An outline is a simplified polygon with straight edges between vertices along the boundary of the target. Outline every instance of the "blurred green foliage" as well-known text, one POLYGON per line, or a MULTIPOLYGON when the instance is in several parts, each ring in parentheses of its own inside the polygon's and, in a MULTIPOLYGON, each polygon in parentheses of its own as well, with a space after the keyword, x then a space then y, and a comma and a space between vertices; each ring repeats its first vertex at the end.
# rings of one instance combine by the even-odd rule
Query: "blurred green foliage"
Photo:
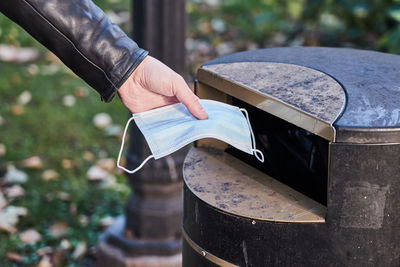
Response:
POLYGON ((240 42, 250 41, 255 43, 260 47, 283 45, 346 46, 380 50, 393 53, 400 53, 400 0, 371 0, 367 1, 353 0, 248 0, 226 0, 222 1, 214 0, 191 0, 188 4, 188 10, 190 18, 189 32, 206 40, 218 40, 227 37, 240 42), (216 19, 220 19, 226 25, 226 31, 222 33, 217 31, 207 31, 202 24, 208 21, 212 24, 216 19))
MULTIPOLYGON (((6 154, 0 157, 0 182, 9 164, 14 165, 28 174, 29 180, 21 185, 25 191, 25 196, 8 200, 8 205, 27 208, 28 216, 21 217, 16 227, 18 232, 14 234, 0 231, 0 266, 36 266, 40 260, 36 250, 45 247, 51 247, 55 250, 59 250, 61 240, 68 240, 72 246, 61 255, 62 262, 59 266, 80 266, 93 262, 90 249, 83 258, 75 259, 72 252, 79 242, 85 242, 89 249, 98 243, 99 234, 105 229, 101 225, 101 218, 114 217, 123 214, 124 203, 130 191, 125 175, 112 173, 116 178, 115 185, 104 187, 99 183, 88 181, 87 172, 100 158, 116 158, 120 143, 119 137, 108 136, 102 131, 93 126, 92 119, 96 114, 105 112, 111 116, 114 124, 123 125, 128 117, 128 112, 117 98, 109 104, 102 103, 98 94, 48 54, 46 49, 21 28, 0 13, 0 43, 20 47, 30 47, 39 48, 41 54, 37 60, 25 64, 0 62, 0 115, 6 121, 0 128, 0 143, 7 148, 6 154), (31 92, 32 99, 24 108, 24 112, 20 115, 13 114, 12 109, 17 103, 18 96, 25 91, 31 92), (32 228, 43 236, 37 244, 24 244, 18 235, 23 231, 32 228), (43 168, 38 170, 23 168, 21 160, 33 155, 39 156, 43 162, 43 168), (82 88, 90 94, 86 97, 76 97, 76 104, 72 107, 63 106, 63 98, 68 95, 74 95, 76 88, 82 88), (67 232, 61 237, 54 237, 49 230, 50 226, 59 220, 67 225, 67 232), (48 181, 43 180, 42 172, 48 169, 54 169, 59 175, 59 179, 48 181), (6 253, 18 253, 23 258, 21 263, 7 259, 6 253), (83 153, 93 153, 93 161, 83 160, 83 153), (68 168, 63 167, 63 160, 71 161, 72 167, 68 168), (64 200, 59 197, 60 193, 66 196, 64 200)), ((116 12, 129 10, 131 0, 98 0, 94 1, 105 10, 116 12)), ((0 191, 9 186, 0 183, 0 191)))
MULTIPOLYGON (((349 46, 362 48, 373 49, 394 53, 400 53, 400 0, 371 0, 367 1, 351 0, 257 0, 188 0, 187 9, 189 16, 189 36, 203 39, 214 45, 226 40, 233 40, 239 43, 238 48, 243 50, 248 42, 254 42, 260 47, 283 45, 349 46), (213 26, 223 28, 216 31, 212 29, 213 26)), ((21 46, 32 46, 36 42, 25 32, 19 28, 13 27, 13 23, 0 15, 0 43, 21 46)), ((106 10, 120 11, 130 9, 130 0, 98 0, 94 2, 106 10)))

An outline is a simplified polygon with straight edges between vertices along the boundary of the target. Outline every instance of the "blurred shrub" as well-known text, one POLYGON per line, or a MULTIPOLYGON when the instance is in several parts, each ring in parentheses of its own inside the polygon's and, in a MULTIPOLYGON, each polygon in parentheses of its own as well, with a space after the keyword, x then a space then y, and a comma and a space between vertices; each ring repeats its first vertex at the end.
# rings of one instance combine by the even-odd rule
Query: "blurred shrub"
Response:
MULTIPOLYGON (((228 41, 235 42, 234 50, 241 50, 258 47, 294 45, 348 46, 379 50, 394 53, 400 53, 400 0, 281 0, 188 0, 187 9, 189 16, 189 37, 193 39, 201 39, 216 47, 221 43, 228 41)), ((36 43, 28 34, 4 17, 0 15, 0 43, 22 46, 31 46, 36 43)), ((105 10, 125 10, 131 0, 95 0, 95 3, 105 10)))
POLYGON ((258 47, 264 47, 282 45, 310 45, 333 46, 347 46, 374 49, 395 53, 400 53, 400 0, 307 0, 226 0, 222 1, 216 0, 190 0, 188 4, 188 10, 191 22, 190 32, 204 39, 223 38, 227 37, 239 42, 255 42, 258 47), (222 32, 215 31, 215 22, 218 18, 222 21, 226 30, 222 32), (209 22, 210 26, 203 26, 209 22))

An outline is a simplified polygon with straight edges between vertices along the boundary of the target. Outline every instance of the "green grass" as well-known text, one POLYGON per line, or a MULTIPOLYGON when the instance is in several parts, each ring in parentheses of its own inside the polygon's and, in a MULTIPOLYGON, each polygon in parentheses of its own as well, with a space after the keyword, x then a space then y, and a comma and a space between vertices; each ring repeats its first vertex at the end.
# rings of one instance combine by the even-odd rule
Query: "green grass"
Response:
MULTIPOLYGON (((22 185, 26 193, 24 197, 11 201, 9 205, 27 207, 29 215, 21 218, 17 227, 19 232, 32 227, 42 235, 42 240, 34 245, 26 245, 21 243, 17 235, 0 232, 0 252, 1 266, 13 266, 13 262, 6 260, 5 254, 10 251, 23 255, 25 265, 30 266, 39 262, 36 253, 38 248, 46 246, 58 247, 61 239, 68 239, 74 245, 83 240, 90 247, 96 244, 102 229, 99 225, 99 220, 107 215, 116 216, 123 213, 123 205, 129 192, 124 176, 117 175, 118 183, 122 184, 122 190, 102 188, 98 185, 88 181, 86 175, 88 169, 102 156, 116 158, 120 143, 117 137, 107 137, 102 130, 94 127, 92 120, 94 115, 101 112, 110 114, 115 124, 123 125, 128 117, 128 113, 117 97, 109 104, 101 102, 99 95, 66 69, 60 62, 49 62, 44 59, 44 49, 40 47, 43 56, 35 63, 39 71, 36 75, 29 74, 28 69, 33 66, 7 63, 0 63, 0 114, 6 122, 0 128, 0 142, 7 147, 7 154, 0 158, 0 169, 4 172, 8 164, 12 164, 25 171, 29 176, 28 182, 22 185), (16 104, 18 95, 26 90, 32 93, 32 101, 25 106, 23 115, 13 115, 11 109, 16 104), (74 107, 67 107, 62 104, 62 100, 65 95, 72 94, 77 87, 86 87, 89 92, 89 97, 77 98, 74 107), (48 232, 49 225, 57 221, 65 221, 68 225, 67 234, 61 238, 54 238, 48 232), (33 155, 38 155, 43 161, 43 168, 39 170, 24 169, 21 165, 22 160, 33 155), (48 169, 55 169, 60 175, 57 180, 45 182, 41 177, 42 171, 48 169), (86 161, 81 157, 86 150, 95 154, 95 160, 91 162, 86 161), (70 201, 63 201, 56 198, 57 192, 67 192, 70 196, 70 201), (73 167, 67 170, 61 166, 64 159, 71 160, 73 167), (83 226, 79 221, 80 214, 89 217, 89 223, 83 226), (59 70, 51 74, 45 73, 49 65, 57 66, 59 70), (71 205, 77 208, 76 215, 70 212, 71 205)), ((77 265, 80 261, 71 259, 73 247, 67 256, 67 262, 69 266, 77 265)), ((34 46, 40 46, 33 41, 34 46)))
MULTIPOLYGON (((101 218, 108 216, 117 216, 123 213, 124 204, 130 191, 124 175, 116 174, 118 187, 103 188, 98 184, 88 181, 86 172, 99 159, 104 157, 116 159, 120 143, 119 137, 110 137, 93 125, 92 120, 95 113, 106 112, 111 116, 114 124, 124 125, 129 115, 127 109, 122 105, 117 97, 110 103, 100 102, 100 96, 59 62, 46 60, 46 50, 19 27, 2 15, 0 15, 0 44, 37 47, 41 55, 37 61, 27 64, 16 64, 0 62, 0 114, 6 122, 0 128, 0 143, 6 146, 7 152, 5 156, 0 156, 0 179, 10 163, 28 174, 29 180, 21 186, 25 189, 25 196, 8 202, 8 205, 26 207, 29 215, 21 217, 17 225, 18 233, 13 235, 0 230, 0 266, 35 266, 40 260, 36 253, 39 248, 49 246, 58 249, 62 238, 71 242, 71 249, 67 250, 62 266, 81 266, 88 258, 74 260, 71 254, 78 242, 86 242, 89 248, 97 244, 99 235, 103 230, 99 223, 101 218), (32 227, 42 235, 42 240, 32 246, 20 242, 19 233, 32 227), (32 95, 32 101, 25 106, 23 114, 14 116, 11 108, 17 104, 17 98, 24 91, 29 91, 32 95), (63 96, 74 94, 74 90, 79 87, 85 87, 89 92, 88 97, 76 98, 75 106, 67 107, 62 104, 63 96), (26 169, 20 162, 31 155, 38 155, 43 160, 43 168, 39 170, 26 169), (55 221, 62 221, 68 224, 66 235, 59 238, 52 237, 49 232, 49 228, 55 221), (48 169, 55 169, 59 174, 59 179, 51 181, 43 181, 42 172, 48 169), (16 263, 5 258, 7 252, 17 253, 24 257, 23 263, 16 263), (94 160, 90 162, 83 159, 83 154, 88 151, 94 155, 94 160), (69 193, 69 201, 57 199, 58 192, 69 193), (66 159, 72 161, 72 168, 64 169, 61 162, 66 159), (87 225, 80 222, 81 215, 89 219, 87 225), (38 70, 36 74, 32 74, 32 70, 38 70)), ((105 10, 121 11, 130 9, 130 0, 96 0, 95 3, 105 10)))

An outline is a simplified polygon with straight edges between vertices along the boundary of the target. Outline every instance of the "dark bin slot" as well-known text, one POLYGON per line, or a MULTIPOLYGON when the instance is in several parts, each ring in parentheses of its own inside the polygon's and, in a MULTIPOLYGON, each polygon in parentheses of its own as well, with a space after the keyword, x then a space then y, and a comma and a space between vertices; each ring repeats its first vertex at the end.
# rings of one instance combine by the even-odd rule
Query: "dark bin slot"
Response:
POLYGON ((237 99, 232 99, 232 104, 238 106, 246 108, 249 113, 251 123, 255 135, 257 146, 264 154, 265 158, 265 162, 261 163, 252 156, 232 147, 228 148, 226 151, 250 165, 260 170, 274 178, 320 203, 326 205, 327 201, 328 157, 329 141, 283 120, 237 99))

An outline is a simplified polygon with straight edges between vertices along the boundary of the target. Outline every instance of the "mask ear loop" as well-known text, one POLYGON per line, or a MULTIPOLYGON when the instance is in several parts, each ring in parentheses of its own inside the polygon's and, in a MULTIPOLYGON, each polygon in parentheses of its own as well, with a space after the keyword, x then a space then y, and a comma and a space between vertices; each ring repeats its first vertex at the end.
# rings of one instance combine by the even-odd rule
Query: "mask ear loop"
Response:
POLYGON ((148 156, 137 168, 133 170, 129 170, 122 166, 120 164, 121 157, 124 146, 124 143, 127 130, 129 127, 130 122, 135 118, 133 117, 131 117, 128 121, 125 127, 123 134, 121 147, 118 155, 117 166, 119 168, 125 171, 130 174, 132 174, 136 172, 142 168, 147 162, 149 160, 155 157, 152 155, 148 156))
POLYGON ((247 120, 247 121, 249 128, 251 136, 252 144, 252 152, 253 152, 255 157, 261 162, 264 162, 264 156, 260 149, 256 149, 256 143, 254 134, 252 128, 249 118, 249 116, 247 110, 243 108, 240 108, 238 109, 244 113, 247 120))

